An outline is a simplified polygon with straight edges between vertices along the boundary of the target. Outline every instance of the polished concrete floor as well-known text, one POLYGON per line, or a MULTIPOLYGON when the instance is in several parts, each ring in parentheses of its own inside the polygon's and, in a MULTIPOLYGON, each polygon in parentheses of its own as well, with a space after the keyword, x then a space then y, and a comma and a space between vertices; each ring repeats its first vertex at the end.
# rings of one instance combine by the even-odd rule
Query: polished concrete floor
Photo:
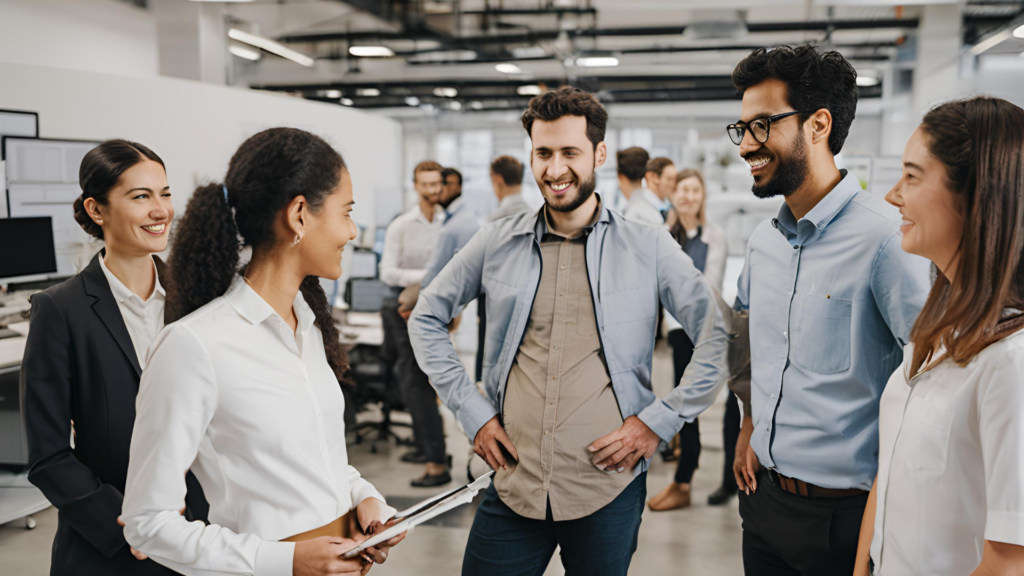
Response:
MULTIPOLYGON (((629 573, 647 576, 669 575, 733 576, 742 574, 740 522, 735 499, 726 506, 708 507, 705 499, 720 483, 723 458, 721 424, 724 402, 720 401, 701 417, 703 452, 693 485, 694 503, 690 509, 657 513, 645 510, 640 531, 639 544, 629 573)), ((465 507, 441 521, 416 528, 402 545, 395 548, 386 564, 374 568, 372 574, 432 576, 459 574, 465 545, 472 520, 472 508, 465 507)), ((45 576, 49 570, 50 547, 56 527, 56 511, 51 509, 35 516, 39 527, 26 531, 23 521, 0 526, 0 573, 21 576, 45 576)), ((393 503, 407 505, 441 490, 411 489, 408 481, 420 473, 420 466, 401 463, 398 457, 407 449, 381 443, 374 455, 369 445, 350 445, 350 461, 393 503)), ((471 444, 455 425, 450 413, 445 410, 449 453, 453 456, 456 482, 463 482, 471 444)), ((671 385, 671 359, 668 350, 659 344, 654 363, 655 391, 662 397, 671 385)), ((656 455, 648 477, 648 496, 656 494, 671 480, 675 465, 663 463, 656 455)), ((564 575, 556 554, 544 576, 564 575)))

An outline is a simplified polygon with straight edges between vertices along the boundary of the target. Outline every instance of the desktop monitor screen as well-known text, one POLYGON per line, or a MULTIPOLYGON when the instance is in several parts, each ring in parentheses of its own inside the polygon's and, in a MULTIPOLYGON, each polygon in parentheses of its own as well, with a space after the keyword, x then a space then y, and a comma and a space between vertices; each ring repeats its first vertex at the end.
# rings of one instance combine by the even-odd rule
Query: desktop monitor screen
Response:
POLYGON ((29 217, 25 218, 0 218, 0 246, 4 247, 0 252, 0 279, 7 281, 24 278, 43 277, 57 272, 57 265, 51 217, 29 217))

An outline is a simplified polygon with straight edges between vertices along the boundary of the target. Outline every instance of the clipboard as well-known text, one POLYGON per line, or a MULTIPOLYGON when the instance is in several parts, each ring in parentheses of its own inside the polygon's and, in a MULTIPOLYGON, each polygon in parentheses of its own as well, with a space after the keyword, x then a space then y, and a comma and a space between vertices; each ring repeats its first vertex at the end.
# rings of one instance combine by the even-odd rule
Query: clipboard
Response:
POLYGON ((342 553, 343 558, 352 558, 357 556, 365 550, 384 542, 453 509, 472 501, 479 492, 487 488, 490 484, 495 471, 491 471, 471 483, 423 501, 405 510, 396 513, 393 519, 399 519, 398 523, 362 542, 354 548, 342 553))

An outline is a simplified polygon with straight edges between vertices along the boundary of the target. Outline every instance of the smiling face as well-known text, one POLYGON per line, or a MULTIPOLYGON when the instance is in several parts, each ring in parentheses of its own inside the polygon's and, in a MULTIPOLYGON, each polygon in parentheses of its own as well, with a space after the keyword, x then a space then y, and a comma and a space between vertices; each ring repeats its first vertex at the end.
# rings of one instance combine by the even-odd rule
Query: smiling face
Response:
POLYGON ((956 257, 964 228, 964 211, 961 198, 950 186, 945 165, 933 156, 929 149, 930 137, 920 126, 907 143, 903 156, 903 167, 901 179, 886 196, 886 200, 898 208, 902 216, 902 238, 901 245, 904 251, 927 258, 945 272, 956 257))
POLYGON ((348 243, 356 237, 358 229, 351 215, 354 206, 352 182, 348 170, 343 168, 338 185, 325 200, 318 211, 310 211, 306 217, 305 226, 306 231, 299 246, 305 270, 311 275, 331 279, 340 278, 342 271, 341 263, 343 250, 348 243))
POLYGON ((660 175, 654 172, 648 172, 645 177, 650 190, 661 199, 668 199, 675 187, 675 182, 678 172, 676 167, 670 164, 664 167, 660 175))
POLYGON ((436 204, 440 201, 443 184, 440 171, 421 171, 415 173, 414 184, 415 189, 419 196, 432 204, 436 204))
POLYGON ((531 156, 531 167, 536 181, 548 206, 557 211, 570 212, 584 204, 593 194, 596 187, 595 169, 604 164, 608 153, 603 141, 595 147, 586 134, 587 122, 584 116, 564 116, 553 121, 535 120, 531 130, 532 149, 531 156))
POLYGON ((164 166, 146 158, 125 171, 108 194, 106 204, 98 204, 94 198, 85 199, 85 207, 96 222, 102 226, 104 239, 108 250, 126 256, 141 256, 162 252, 167 248, 169 228, 174 216, 174 210, 171 200, 171 195, 164 166))
MULTIPOLYGON (((748 128, 739 147, 739 154, 749 164, 754 181, 752 192, 759 198, 790 195, 802 185, 809 169, 808 147, 798 114, 773 122, 770 126, 770 136, 764 144, 757 142, 748 128)), ((770 78, 745 90, 742 101, 741 121, 746 122, 787 112, 794 110, 788 101, 788 89, 786 83, 778 79, 770 78)))
POLYGON ((696 218, 701 208, 705 195, 705 191, 700 179, 696 176, 692 176, 679 181, 669 198, 675 210, 682 216, 688 218, 696 218))

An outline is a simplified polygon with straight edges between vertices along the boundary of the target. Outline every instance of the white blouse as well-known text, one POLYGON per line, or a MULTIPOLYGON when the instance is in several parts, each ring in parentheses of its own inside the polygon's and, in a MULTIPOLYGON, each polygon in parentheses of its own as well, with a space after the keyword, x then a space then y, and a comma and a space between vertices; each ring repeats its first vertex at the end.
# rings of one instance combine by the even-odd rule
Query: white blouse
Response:
MULTIPOLYGON (((299 321, 294 336, 287 323, 238 276, 226 294, 160 332, 141 380, 122 515, 127 542, 161 564, 186 575, 236 574, 292 576, 294 544, 277 541, 324 525, 345 514, 367 497, 384 498, 347 462, 343 394, 327 361, 320 329, 314 325, 315 315, 299 292, 292 306, 299 321), (189 523, 180 514, 186 490, 184 474, 190 467, 201 484, 210 504, 209 527, 198 521, 189 523)), ((382 521, 394 512, 386 509, 382 521)))
POLYGON ((140 367, 144 370, 147 365, 147 353, 164 325, 165 292, 162 286, 154 263, 155 286, 153 292, 148 299, 144 300, 129 289, 107 268, 102 255, 99 259, 101 269, 108 283, 134 347, 140 367))
POLYGON ((904 365, 892 375, 880 400, 880 443, 876 517, 871 552, 878 576, 966 576, 980 565, 985 539, 1024 546, 1024 330, 988 347, 963 368, 948 359, 907 383, 904 372, 912 357, 912 345, 906 348, 904 365))

